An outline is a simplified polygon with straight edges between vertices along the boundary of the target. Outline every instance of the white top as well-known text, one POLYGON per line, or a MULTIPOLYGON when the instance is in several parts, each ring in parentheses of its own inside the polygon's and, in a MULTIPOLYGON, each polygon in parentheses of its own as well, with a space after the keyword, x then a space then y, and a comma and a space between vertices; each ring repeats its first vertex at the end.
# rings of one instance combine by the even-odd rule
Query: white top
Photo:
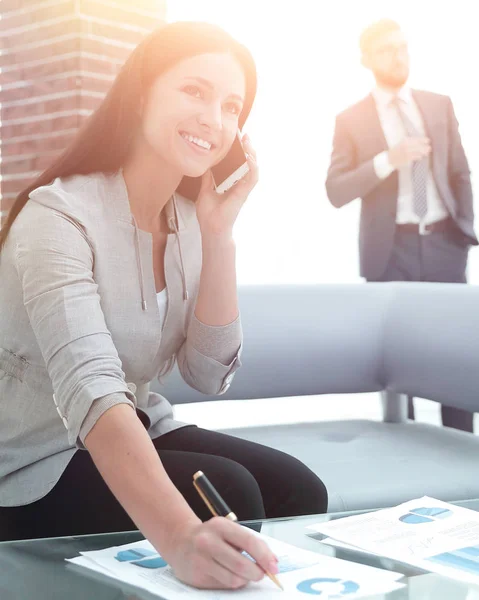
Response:
POLYGON ((168 305, 168 296, 166 286, 163 290, 157 293, 157 299, 160 317, 161 328, 163 329, 164 324, 168 305))
MULTIPOLYGON (((396 145, 405 137, 405 129, 397 110, 391 103, 393 94, 380 88, 375 88, 372 93, 375 100, 379 118, 387 143, 389 148, 396 145)), ((398 169, 399 182, 397 214, 396 219, 397 224, 410 223, 419 223, 420 219, 413 209, 413 190, 411 165, 398 169)), ((423 221, 428 224, 447 218, 448 212, 443 203, 437 190, 429 164, 427 187, 427 200, 428 210, 423 221)), ((403 111, 421 134, 427 137, 422 117, 409 88, 403 87, 398 95, 403 111)), ((375 172, 379 178, 384 179, 390 175, 394 169, 389 163, 388 152, 384 151, 377 155, 374 159, 375 172)))

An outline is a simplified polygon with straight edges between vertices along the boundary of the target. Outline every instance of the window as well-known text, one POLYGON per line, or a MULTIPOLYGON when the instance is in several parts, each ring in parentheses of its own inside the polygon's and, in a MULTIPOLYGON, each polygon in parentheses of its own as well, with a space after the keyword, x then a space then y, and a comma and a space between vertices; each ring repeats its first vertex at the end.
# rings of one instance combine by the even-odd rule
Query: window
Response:
MULTIPOLYGON (((238 248, 238 278, 241 283, 359 283, 357 241, 359 201, 337 210, 330 205, 325 195, 324 182, 329 161, 335 114, 367 94, 373 83, 370 75, 359 64, 358 37, 362 28, 376 19, 390 17, 398 20, 409 36, 412 67, 410 82, 412 86, 450 95, 454 103, 471 169, 475 171, 479 158, 477 135, 479 120, 475 78, 479 41, 471 2, 456 0, 453 11, 449 4, 412 2, 400 3, 389 0, 337 0, 327 3, 316 0, 297 0, 293 2, 265 0, 244 0, 240 3, 216 0, 170 0, 167 20, 202 20, 219 24, 248 46, 256 59, 259 76, 259 89, 256 103, 246 128, 257 150, 262 179, 242 211, 235 232, 238 248)), ((472 250, 469 262, 469 278, 472 283, 479 283, 479 250, 472 250)))

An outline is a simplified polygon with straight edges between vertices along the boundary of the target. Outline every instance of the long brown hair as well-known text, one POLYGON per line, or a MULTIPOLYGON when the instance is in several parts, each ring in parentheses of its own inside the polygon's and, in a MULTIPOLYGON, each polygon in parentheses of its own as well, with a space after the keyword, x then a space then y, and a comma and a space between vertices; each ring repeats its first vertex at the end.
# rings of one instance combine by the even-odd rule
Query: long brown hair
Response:
MULTIPOLYGON (((63 153, 25 189, 20 192, 10 210, 5 224, 0 233, 0 249, 2 248, 14 221, 29 199, 29 195, 34 189, 49 184, 59 177, 98 172, 113 173, 122 167, 140 122, 138 108, 140 99, 145 97, 155 79, 178 62, 192 56, 209 53, 229 53, 238 60, 244 71, 246 82, 246 96, 239 122, 240 129, 249 115, 256 92, 257 79, 254 61, 249 51, 222 29, 214 25, 194 22, 176 22, 164 26, 152 32, 137 46, 121 69, 108 93, 100 105, 90 116, 63 153)), ((184 177, 178 190, 187 197, 195 199, 199 189, 200 179, 184 177)))

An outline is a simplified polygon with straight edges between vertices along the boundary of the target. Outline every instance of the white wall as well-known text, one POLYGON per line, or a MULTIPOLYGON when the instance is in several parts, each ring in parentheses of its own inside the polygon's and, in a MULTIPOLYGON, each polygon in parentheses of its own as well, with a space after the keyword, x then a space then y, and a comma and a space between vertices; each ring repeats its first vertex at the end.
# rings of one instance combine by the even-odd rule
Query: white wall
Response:
MULTIPOLYGON (((169 0, 168 20, 205 20, 222 25, 250 48, 257 62, 259 77, 257 102, 246 128, 257 150, 261 171, 261 180, 241 214, 235 231, 238 247, 238 277, 242 283, 359 282, 357 253, 358 201, 338 211, 330 206, 324 193, 324 180, 328 164, 335 113, 367 94, 372 83, 368 73, 360 67, 357 40, 361 29, 371 21, 384 17, 396 18, 409 35, 412 62, 411 85, 451 95, 461 127, 462 136, 473 174, 479 169, 478 109, 477 58, 479 54, 479 32, 474 17, 475 3, 462 0, 441 4, 427 0, 335 0, 331 2, 316 0, 277 1, 269 0, 169 0)), ((472 250, 470 261, 470 282, 479 283, 479 250, 472 250)))

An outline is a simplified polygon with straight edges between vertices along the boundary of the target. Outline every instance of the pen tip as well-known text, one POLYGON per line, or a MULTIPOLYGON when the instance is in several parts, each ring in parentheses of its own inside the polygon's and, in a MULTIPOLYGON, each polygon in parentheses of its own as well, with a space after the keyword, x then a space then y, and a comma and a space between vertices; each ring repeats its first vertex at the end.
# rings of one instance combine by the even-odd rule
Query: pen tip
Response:
POLYGON ((283 591, 284 591, 284 587, 283 586, 276 576, 268 572, 267 574, 272 581, 283 591))

